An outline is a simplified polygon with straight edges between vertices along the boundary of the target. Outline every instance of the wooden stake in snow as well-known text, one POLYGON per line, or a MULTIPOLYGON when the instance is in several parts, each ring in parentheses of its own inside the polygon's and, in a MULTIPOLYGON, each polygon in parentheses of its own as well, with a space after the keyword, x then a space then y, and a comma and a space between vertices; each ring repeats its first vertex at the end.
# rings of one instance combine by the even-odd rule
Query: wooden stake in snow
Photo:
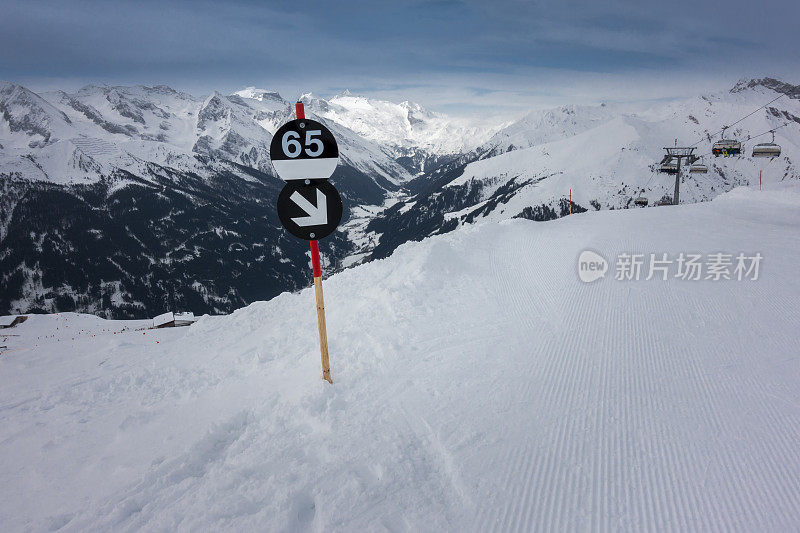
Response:
POLYGON ((311 251, 317 314, 322 366, 323 372, 323 378, 330 383, 332 383, 330 371, 327 336, 323 292, 320 261, 318 246, 318 241, 315 240, 311 242, 311 251))
MULTIPOLYGON (((330 383, 332 383, 330 372, 326 324, 321 272, 321 267, 318 244, 318 240, 310 240, 310 246, 317 313, 321 355, 321 359, 323 374, 323 378, 330 383)), ((298 101, 295 106, 296 114, 296 119, 304 119, 304 104, 298 101)))

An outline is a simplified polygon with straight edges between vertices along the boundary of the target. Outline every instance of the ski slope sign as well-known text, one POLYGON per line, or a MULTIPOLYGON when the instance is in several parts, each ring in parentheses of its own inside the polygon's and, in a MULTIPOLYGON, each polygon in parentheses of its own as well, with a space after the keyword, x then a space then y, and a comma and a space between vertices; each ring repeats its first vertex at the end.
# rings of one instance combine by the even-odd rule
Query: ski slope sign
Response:
POLYGON ((295 105, 296 118, 280 127, 274 135, 270 147, 270 155, 275 172, 287 182, 278 197, 277 212, 282 225, 295 237, 310 241, 310 247, 315 293, 323 379, 332 384, 328 348, 322 280, 322 274, 318 240, 330 235, 340 223, 343 211, 342 200, 337 190, 328 180, 335 170, 339 157, 338 146, 331 132, 319 122, 306 118, 303 103, 298 101, 295 105))
POLYGON ((332 133, 321 123, 310 119, 299 118, 286 123, 280 127, 274 135, 270 145, 270 157, 274 168, 279 177, 286 181, 301 180, 328 179, 333 173, 337 165, 339 157, 338 145, 332 133))
POLYGON ((330 235, 338 226, 342 218, 343 208, 341 197, 335 187, 327 180, 319 179, 317 180, 291 181, 286 184, 278 197, 277 208, 279 218, 283 226, 294 236, 306 240, 318 240, 330 235))

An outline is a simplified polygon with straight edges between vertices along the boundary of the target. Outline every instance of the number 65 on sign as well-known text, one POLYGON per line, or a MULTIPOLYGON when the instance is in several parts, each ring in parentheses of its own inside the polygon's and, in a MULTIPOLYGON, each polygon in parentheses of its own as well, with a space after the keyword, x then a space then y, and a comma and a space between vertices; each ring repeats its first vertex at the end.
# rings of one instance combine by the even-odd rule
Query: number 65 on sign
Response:
POLYGON ((316 121, 304 118, 291 121, 285 124, 274 134, 270 147, 270 157, 276 173, 285 181, 300 180, 328 179, 333 173, 338 162, 339 153, 337 144, 331 132, 323 125, 316 121))

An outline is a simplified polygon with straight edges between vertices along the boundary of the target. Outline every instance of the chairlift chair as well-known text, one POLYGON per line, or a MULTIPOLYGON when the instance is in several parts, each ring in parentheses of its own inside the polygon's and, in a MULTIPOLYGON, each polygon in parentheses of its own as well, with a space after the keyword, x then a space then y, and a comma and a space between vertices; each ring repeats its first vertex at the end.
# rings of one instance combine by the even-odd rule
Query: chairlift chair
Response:
POLYGON ((639 196, 634 200, 634 204, 637 206, 646 207, 648 204, 648 200, 647 198, 643 196, 639 196))
POLYGON ((678 171, 677 164, 673 163, 662 163, 659 168, 659 172, 670 174, 677 174, 678 171))
POLYGON ((724 127, 722 133, 723 138, 713 144, 712 151, 713 155, 717 157, 721 155, 729 156, 730 155, 739 155, 741 152, 741 142, 735 139, 724 139, 726 127, 724 127))
POLYGON ((699 163, 695 161, 690 167, 690 173, 707 173, 708 171, 708 167, 703 162, 701 157, 699 163))
POLYGON ((672 197, 667 195, 666 195, 660 199, 656 204, 656 206, 664 206, 673 205, 672 197))
POLYGON ((753 157, 759 157, 770 158, 779 157, 781 153, 781 147, 774 142, 774 130, 769 133, 772 133, 772 141, 769 143, 761 143, 754 146, 752 154, 753 157))

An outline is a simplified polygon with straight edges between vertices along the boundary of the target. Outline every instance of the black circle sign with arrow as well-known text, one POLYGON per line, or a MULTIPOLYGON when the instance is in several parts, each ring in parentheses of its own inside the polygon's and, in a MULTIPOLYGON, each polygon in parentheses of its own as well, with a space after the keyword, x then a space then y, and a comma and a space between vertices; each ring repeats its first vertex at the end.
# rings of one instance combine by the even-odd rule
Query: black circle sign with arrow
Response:
POLYGON ((312 179, 327 179, 332 175, 338 162, 339 155, 338 146, 332 133, 322 123, 309 119, 303 118, 290 121, 279 128, 273 136, 270 146, 270 156, 274 168, 279 177, 286 181, 312 179))
POLYGON ((277 208, 279 218, 284 227, 294 236, 306 240, 316 240, 321 239, 331 234, 341 221, 343 210, 341 198, 335 187, 325 179, 292 181, 286 184, 278 197, 277 208))

